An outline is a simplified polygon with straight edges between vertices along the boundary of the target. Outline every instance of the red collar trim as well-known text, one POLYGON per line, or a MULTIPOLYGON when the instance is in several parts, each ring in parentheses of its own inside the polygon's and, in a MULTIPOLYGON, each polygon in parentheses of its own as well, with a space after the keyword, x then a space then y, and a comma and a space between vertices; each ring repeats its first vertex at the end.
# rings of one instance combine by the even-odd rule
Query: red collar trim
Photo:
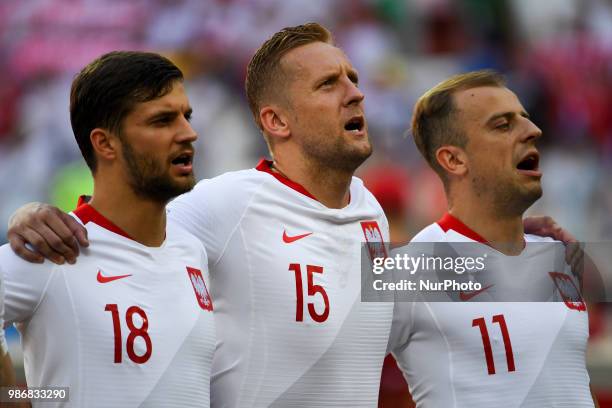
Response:
POLYGON ((134 240, 127 233, 107 219, 88 203, 89 197, 84 196, 80 196, 77 204, 77 208, 72 212, 81 220, 82 224, 87 224, 88 222, 92 222, 110 231, 129 239, 134 240))
POLYGON ((443 230, 445 233, 449 230, 453 230, 473 240, 481 243, 488 244, 487 240, 477 233, 470 228, 461 221, 450 214, 446 213, 437 223, 443 230))
POLYGON ((82 195, 80 196, 79 196, 76 208, 77 209, 81 206, 88 203, 91 199, 91 196, 87 195, 82 195))
POLYGON ((255 168, 256 170, 264 172, 269 174, 276 178, 277 180, 298 192, 316 201, 319 201, 311 194, 301 185, 285 177, 279 173, 272 170, 272 161, 264 159, 261 159, 255 168))

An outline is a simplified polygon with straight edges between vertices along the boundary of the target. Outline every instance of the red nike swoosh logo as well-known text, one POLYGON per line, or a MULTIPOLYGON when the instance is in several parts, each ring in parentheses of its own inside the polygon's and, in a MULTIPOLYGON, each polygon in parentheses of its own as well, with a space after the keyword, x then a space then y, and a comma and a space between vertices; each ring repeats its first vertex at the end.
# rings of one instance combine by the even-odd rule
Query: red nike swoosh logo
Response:
POLYGON ((312 232, 307 233, 299 235, 293 236, 288 236, 285 230, 283 233, 283 242, 288 243, 292 243, 298 240, 308 236, 312 234, 312 232))
POLYGON ((492 284, 490 285, 473 292, 467 292, 460 291, 459 296, 459 298, 463 301, 467 301, 481 293, 485 291, 491 287, 495 285, 492 284))
POLYGON ((98 283, 106 283, 131 276, 133 276, 130 274, 125 275, 109 276, 103 276, 101 270, 98 270, 97 279, 98 283))

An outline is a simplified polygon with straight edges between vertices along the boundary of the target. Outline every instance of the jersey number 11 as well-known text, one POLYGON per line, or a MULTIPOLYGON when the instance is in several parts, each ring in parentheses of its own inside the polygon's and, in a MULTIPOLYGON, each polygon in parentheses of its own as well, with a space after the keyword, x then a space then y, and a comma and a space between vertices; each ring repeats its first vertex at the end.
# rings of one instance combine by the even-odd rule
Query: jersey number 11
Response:
MULTIPOLYGON (((491 344, 488 331, 484 317, 473 319, 472 328, 477 326, 480 328, 488 373, 490 375, 496 374, 491 344)), ((513 352, 509 334, 505 319, 503 315, 496 315, 492 317, 492 323, 497 323, 500 327, 501 332, 505 348, 508 371, 511 372, 515 371, 515 366, 513 352)))

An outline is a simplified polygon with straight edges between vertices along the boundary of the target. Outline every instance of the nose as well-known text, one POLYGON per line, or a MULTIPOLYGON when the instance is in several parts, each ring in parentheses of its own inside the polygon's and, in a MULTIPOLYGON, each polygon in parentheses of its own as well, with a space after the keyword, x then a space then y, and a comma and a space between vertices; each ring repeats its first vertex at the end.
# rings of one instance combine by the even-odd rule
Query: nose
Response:
POLYGON ((348 106, 353 104, 356 105, 360 104, 364 100, 365 96, 361 91, 357 84, 347 77, 345 77, 346 87, 347 88, 345 101, 345 105, 348 106))
POLYGON ((533 140, 534 141, 538 139, 542 136, 542 131, 529 119, 525 118, 526 123, 526 127, 523 138, 525 142, 533 140))
POLYGON ((177 142, 182 143, 193 143, 198 139, 198 135, 187 118, 183 117, 180 120, 180 127, 177 133, 177 142))

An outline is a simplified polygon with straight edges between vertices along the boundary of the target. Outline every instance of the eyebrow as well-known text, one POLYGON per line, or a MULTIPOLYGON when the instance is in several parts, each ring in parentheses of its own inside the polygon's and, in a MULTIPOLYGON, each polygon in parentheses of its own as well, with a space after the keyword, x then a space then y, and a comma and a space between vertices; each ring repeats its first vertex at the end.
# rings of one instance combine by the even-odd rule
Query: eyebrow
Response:
MULTIPOLYGON (((180 110, 170 109, 164 109, 162 110, 157 112, 151 116, 146 120, 149 122, 153 122, 162 118, 167 117, 175 117, 181 114, 180 110)), ((189 107, 188 108, 183 114, 185 116, 191 116, 193 112, 193 108, 189 107)))
POLYGON ((335 71, 330 71, 323 74, 317 78, 316 82, 316 86, 318 86, 324 82, 330 79, 335 79, 339 77, 340 75, 338 71, 334 70, 335 71))
MULTIPOLYGON (((492 115, 486 122, 487 125, 490 125, 497 120, 501 118, 506 118, 504 119, 510 120, 517 115, 517 113, 513 111, 509 111, 507 112, 503 112, 495 114, 492 115)), ((530 119, 530 115, 525 111, 523 110, 518 113, 518 114, 523 117, 529 119, 530 119)))
MULTIPOLYGON (((338 79, 342 75, 341 71, 335 69, 335 70, 322 74, 315 82, 315 87, 319 87, 323 83, 328 80, 333 79, 338 79)), ((357 83, 359 82, 359 78, 358 73, 355 69, 347 69, 346 74, 347 76, 352 82, 357 83)))

